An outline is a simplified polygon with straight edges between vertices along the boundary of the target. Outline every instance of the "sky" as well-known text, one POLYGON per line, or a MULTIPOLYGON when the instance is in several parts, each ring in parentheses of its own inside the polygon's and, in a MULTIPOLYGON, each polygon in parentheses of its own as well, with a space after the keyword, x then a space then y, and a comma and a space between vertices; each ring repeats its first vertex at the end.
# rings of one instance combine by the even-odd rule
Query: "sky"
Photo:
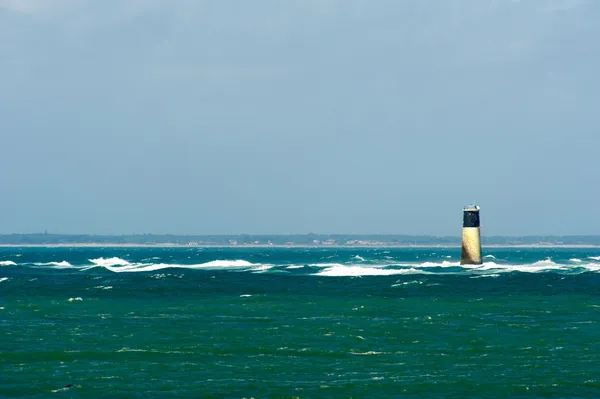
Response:
POLYGON ((463 206, 475 202, 481 206, 482 235, 600 234, 600 2, 595 0, 307 0, 303 1, 161 0, 0 0, 0 234, 33 232, 115 234, 148 233, 197 234, 259 234, 320 233, 460 235, 463 206))

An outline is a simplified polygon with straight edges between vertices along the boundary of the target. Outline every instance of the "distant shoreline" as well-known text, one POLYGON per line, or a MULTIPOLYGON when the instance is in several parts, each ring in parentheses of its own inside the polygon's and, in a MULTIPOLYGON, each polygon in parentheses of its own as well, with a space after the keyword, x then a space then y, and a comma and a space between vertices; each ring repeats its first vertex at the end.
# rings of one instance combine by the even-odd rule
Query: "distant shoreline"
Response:
MULTIPOLYGON (((375 249, 396 248, 400 249, 419 248, 449 248, 461 248, 460 244, 453 245, 445 244, 429 244, 425 245, 395 244, 365 245, 338 245, 334 244, 328 245, 290 244, 240 244, 236 245, 214 244, 193 244, 195 245, 168 243, 144 244, 95 243, 65 243, 63 244, 0 244, 0 248, 224 248, 233 249, 256 248, 291 248, 314 249, 324 249, 328 248, 337 249, 350 249, 354 248, 361 249, 375 249)), ((488 245, 482 245, 482 248, 530 248, 534 249, 553 248, 561 248, 588 249, 600 248, 600 245, 584 244, 490 244, 488 245)))

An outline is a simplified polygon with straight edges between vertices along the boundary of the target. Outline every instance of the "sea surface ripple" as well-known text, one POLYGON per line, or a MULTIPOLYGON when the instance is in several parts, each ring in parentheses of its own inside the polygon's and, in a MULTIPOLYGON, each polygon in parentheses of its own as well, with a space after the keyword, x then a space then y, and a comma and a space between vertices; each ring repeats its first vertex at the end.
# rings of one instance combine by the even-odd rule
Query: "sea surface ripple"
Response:
POLYGON ((23 248, 0 248, 0 397, 87 397, 259 398, 524 397, 600 397, 600 249, 486 249, 483 266, 459 266, 460 249, 432 248, 23 248))

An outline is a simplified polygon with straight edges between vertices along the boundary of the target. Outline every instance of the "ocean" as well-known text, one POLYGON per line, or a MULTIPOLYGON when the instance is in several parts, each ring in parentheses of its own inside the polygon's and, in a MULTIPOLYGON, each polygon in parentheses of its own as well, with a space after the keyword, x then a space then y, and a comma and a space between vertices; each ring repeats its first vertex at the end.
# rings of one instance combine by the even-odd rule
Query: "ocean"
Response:
POLYGON ((460 248, 89 248, 11 248, 0 248, 0 398, 462 398, 466 397, 575 398, 600 397, 600 249, 530 248, 484 248, 484 265, 460 267, 460 248))

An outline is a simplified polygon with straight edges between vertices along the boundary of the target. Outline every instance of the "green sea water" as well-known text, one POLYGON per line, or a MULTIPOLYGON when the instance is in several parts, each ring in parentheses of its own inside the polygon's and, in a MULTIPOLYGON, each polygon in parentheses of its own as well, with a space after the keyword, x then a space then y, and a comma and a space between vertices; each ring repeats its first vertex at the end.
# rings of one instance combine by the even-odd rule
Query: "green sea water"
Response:
POLYGON ((477 267, 459 266, 460 249, 363 249, 105 248, 1 248, 0 253, 0 397, 67 398, 455 398, 463 397, 582 398, 600 397, 600 249, 486 249, 486 263, 477 267))

